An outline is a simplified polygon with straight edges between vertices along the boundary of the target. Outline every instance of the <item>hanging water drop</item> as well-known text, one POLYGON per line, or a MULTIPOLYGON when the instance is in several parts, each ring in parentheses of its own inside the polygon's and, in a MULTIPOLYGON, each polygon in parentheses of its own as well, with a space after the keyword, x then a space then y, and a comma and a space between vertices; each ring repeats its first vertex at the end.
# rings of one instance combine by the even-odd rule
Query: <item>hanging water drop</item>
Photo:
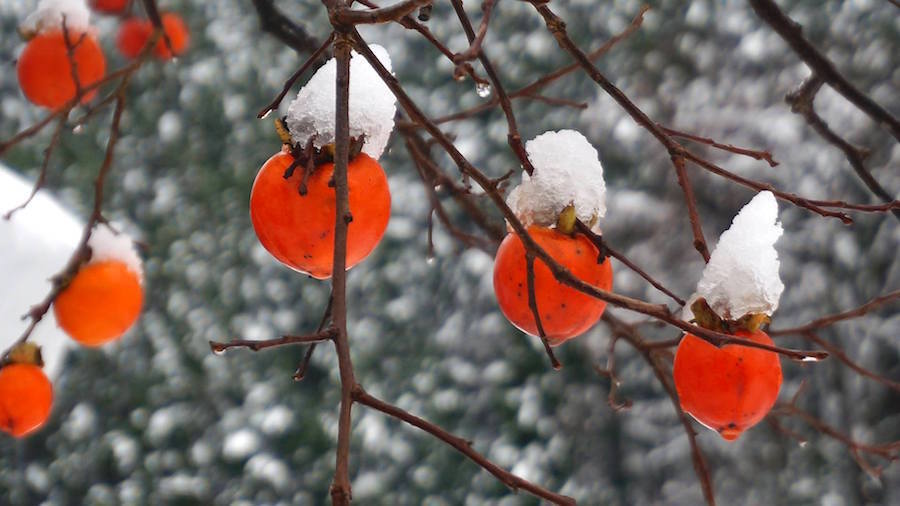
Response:
POLYGON ((486 83, 477 83, 475 88, 476 92, 479 97, 484 98, 488 97, 491 93, 491 88, 490 84, 486 83))
POLYGON ((433 265, 435 262, 435 257, 433 254, 429 254, 426 258, 426 263, 429 265, 433 265))
POLYGON ((80 134, 82 133, 84 129, 82 124, 77 124, 72 130, 73 134, 80 134))
POLYGON ((269 117, 273 111, 270 109, 264 113, 259 119, 265 119, 269 117))

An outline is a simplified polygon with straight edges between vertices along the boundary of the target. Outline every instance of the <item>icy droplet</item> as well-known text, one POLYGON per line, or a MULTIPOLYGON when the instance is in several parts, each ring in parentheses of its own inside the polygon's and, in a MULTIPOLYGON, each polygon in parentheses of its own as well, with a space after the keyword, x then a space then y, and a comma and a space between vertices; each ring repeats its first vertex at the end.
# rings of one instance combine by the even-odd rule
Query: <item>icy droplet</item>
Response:
POLYGON ((798 444, 800 448, 804 448, 808 445, 808 441, 800 441, 798 444))
POLYGON ((265 119, 269 117, 271 115, 272 111, 271 109, 267 111, 258 119, 265 119))
POLYGON ((479 97, 484 98, 488 97, 491 93, 491 88, 490 84, 484 83, 477 83, 475 88, 476 92, 479 97))
POLYGON ((82 124, 77 124, 72 130, 73 134, 75 134, 77 135, 82 133, 84 129, 82 124))
POLYGON ((224 344, 210 341, 209 345, 211 350, 213 354, 220 356, 226 352, 227 348, 224 344))
POLYGON ((435 263, 435 259, 434 255, 429 254, 426 259, 426 263, 429 265, 433 265, 435 263))

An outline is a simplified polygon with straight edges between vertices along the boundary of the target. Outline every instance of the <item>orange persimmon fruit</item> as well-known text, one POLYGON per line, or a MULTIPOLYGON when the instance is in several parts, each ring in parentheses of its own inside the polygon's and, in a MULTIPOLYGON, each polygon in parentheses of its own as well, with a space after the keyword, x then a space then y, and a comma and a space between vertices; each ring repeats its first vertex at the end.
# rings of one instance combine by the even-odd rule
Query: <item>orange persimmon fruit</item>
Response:
MULTIPOLYGON (((535 298, 542 325, 549 343, 556 346, 588 330, 600 319, 607 303, 590 296, 557 281, 548 267, 539 259, 534 260, 534 284, 535 298)), ((526 252, 523 242, 517 233, 510 233, 503 240, 496 254, 493 275, 494 290, 502 312, 511 323, 524 332, 535 336, 539 334, 533 313, 529 305, 526 252)), ((579 234, 572 236, 550 228, 532 225, 528 229, 528 233, 553 259, 570 270, 575 277, 599 289, 610 290, 612 286, 612 270, 609 258, 598 264, 599 250, 586 236, 579 234)))
MULTIPOLYGON (((725 345, 720 348, 698 337, 688 333, 680 342, 675 356, 673 374, 682 409, 704 425, 717 432, 728 441, 736 440, 743 431, 761 421, 774 405, 782 382, 782 373, 778 355, 772 351, 732 344, 725 345)), ((773 345, 771 338, 762 331, 737 330, 732 335, 762 344, 773 345)))
MULTIPOLYGON (((161 59, 168 59, 181 54, 185 51, 189 43, 189 33, 186 25, 178 14, 172 13, 163 13, 161 17, 164 33, 168 38, 171 50, 164 37, 160 37, 153 48, 154 55, 161 59)), ((136 58, 148 42, 153 32, 153 24, 148 20, 133 17, 128 19, 121 24, 117 38, 117 46, 122 54, 129 58, 136 58)))
POLYGON ((131 0, 90 0, 89 5, 93 10, 109 14, 121 14, 128 6, 131 0))
MULTIPOLYGON (((38 34, 28 42, 17 63, 17 73, 20 86, 25 96, 33 103, 51 109, 56 109, 64 105, 76 96, 76 84, 73 78, 68 48, 62 30, 54 30, 38 34)), ((69 44, 75 48, 71 57, 75 64, 79 85, 84 88, 102 79, 105 73, 106 64, 104 55, 95 37, 90 32, 75 32, 69 31, 69 44)), ((98 90, 94 89, 83 95, 82 102, 87 102, 96 95, 98 90)))
POLYGON ((53 395, 52 384, 38 365, 22 363, 11 363, 0 368, 0 429, 18 438, 24 437, 38 429, 45 423, 50 414, 53 395))
POLYGON ((127 264, 118 260, 104 260, 84 265, 68 285, 59 295, 54 302, 54 312, 60 327, 76 341, 85 346, 96 347, 120 337, 132 326, 139 316, 143 300, 143 292, 139 275, 129 268, 127 264))
POLYGON ((140 18, 133 17, 123 21, 120 25, 116 40, 116 44, 121 54, 129 58, 136 58, 147 43, 153 30, 152 24, 148 21, 140 18))
MULTIPOLYGON (((294 157, 287 152, 279 152, 267 160, 256 177, 250 194, 250 216, 256 234, 264 248, 284 265, 318 279, 331 278, 333 265, 336 204, 335 189, 329 185, 334 171, 333 163, 320 164, 308 176, 305 195, 299 194, 298 189, 303 177, 303 167, 298 167, 287 179, 284 174, 294 161, 294 157)), ((350 161, 348 168, 349 207, 353 219, 348 226, 346 269, 351 268, 368 256, 381 240, 389 220, 391 199, 386 175, 377 161, 363 152, 350 161)))
POLYGON ((154 54, 159 58, 164 59, 168 59, 181 54, 186 50, 189 42, 189 32, 187 27, 183 20, 178 14, 172 13, 163 13, 161 17, 164 32, 169 41, 171 48, 166 43, 165 37, 160 37, 154 48, 154 54))

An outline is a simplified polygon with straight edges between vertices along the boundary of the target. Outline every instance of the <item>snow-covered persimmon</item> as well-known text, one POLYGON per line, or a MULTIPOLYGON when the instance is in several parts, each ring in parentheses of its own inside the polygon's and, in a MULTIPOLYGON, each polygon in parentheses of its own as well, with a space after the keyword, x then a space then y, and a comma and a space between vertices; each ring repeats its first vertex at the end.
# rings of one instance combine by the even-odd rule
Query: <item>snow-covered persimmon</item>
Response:
MULTIPOLYGON (((280 152, 267 160, 260 170, 253 184, 250 199, 250 216, 255 231, 262 245, 279 261, 289 267, 318 279, 331 278, 334 250, 334 232, 336 209, 335 189, 330 185, 334 169, 332 162, 318 165, 307 177, 305 194, 301 195, 298 190, 303 177, 303 167, 297 167, 287 178, 285 174, 295 160, 288 152, 280 152)), ((348 167, 349 206, 352 217, 348 227, 346 265, 347 270, 366 258, 379 242, 385 232, 390 215, 390 194, 386 176, 379 163, 363 152, 352 159, 348 167)))
POLYGON ((109 14, 119 14, 125 11, 131 0, 90 0, 89 5, 93 10, 109 14))
POLYGON ((40 366, 34 364, 20 363, 11 363, 0 367, 0 429, 15 437, 23 437, 40 428, 47 420, 51 410, 53 394, 52 385, 40 366))
MULTIPOLYGON (((760 328, 777 308, 784 287, 779 275, 780 263, 774 245, 783 232, 778 216, 777 202, 771 192, 765 191, 757 194, 735 217, 730 227, 721 236, 704 270, 691 303, 685 307, 683 318, 704 328, 771 346, 774 342, 760 328)), ((733 344, 718 347, 692 334, 686 334, 680 343, 675 356, 673 375, 682 408, 703 424, 730 441, 739 437, 742 432, 762 420, 775 403, 782 381, 779 357, 775 352, 733 344)))
MULTIPOLYGON (((606 303, 559 282, 547 266, 539 259, 534 260, 534 284, 535 298, 542 325, 549 343, 556 346, 586 331, 598 321, 604 311, 606 303)), ((494 266, 493 279, 494 289, 500 308, 509 321, 526 333, 537 336, 539 332, 534 316, 529 304, 526 251, 521 238, 514 232, 504 238, 497 252, 494 266)), ((542 226, 530 226, 527 233, 555 260, 566 267, 579 279, 599 289, 610 290, 612 285, 612 269, 608 258, 598 264, 598 249, 588 238, 580 234, 573 236, 542 226)))
POLYGON ((154 48, 154 54, 159 58, 164 59, 168 59, 181 54, 186 50, 189 42, 189 32, 187 26, 179 15, 175 13, 163 13, 161 17, 165 37, 160 37, 154 48), (167 45, 165 38, 167 37, 169 42, 167 45))
MULTIPOLYGON (((704 425, 718 432, 725 440, 734 441, 745 430, 763 419, 775 403, 782 381, 782 374, 778 355, 770 351, 739 345, 729 344, 720 348, 692 334, 686 334, 679 345, 675 357, 673 374, 682 409, 704 425)), ((762 331, 738 330, 732 335, 762 344, 773 345, 771 338, 762 331)))
MULTIPOLYGON (((57 109, 72 100, 76 95, 77 87, 73 78, 72 61, 77 69, 78 84, 84 88, 102 79, 105 73, 106 66, 105 57, 94 35, 88 32, 69 30, 68 35, 69 44, 74 48, 70 59, 68 46, 61 30, 53 30, 38 34, 28 42, 17 63, 17 71, 20 87, 27 98, 33 103, 51 109, 57 109)), ((96 89, 83 94, 82 102, 86 102, 96 95, 96 89)))
POLYGON ((63 330, 76 341, 85 346, 96 347, 120 337, 132 326, 139 316, 143 300, 143 293, 140 277, 126 262, 112 259, 87 264, 80 269, 68 285, 59 295, 54 303, 54 310, 58 323, 63 330))
MULTIPOLYGON (((612 267, 607 257, 601 260, 598 248, 586 235, 574 232, 578 219, 594 233, 601 233, 596 223, 606 213, 606 189, 598 153, 583 135, 573 130, 548 131, 527 142, 526 151, 534 169, 531 174, 523 173, 522 182, 509 193, 507 204, 537 244, 558 263, 566 267, 578 279, 601 290, 610 290, 612 285, 612 267)), ((534 258, 534 289, 538 315, 548 342, 554 347, 588 330, 599 320, 607 303, 560 283, 542 260, 534 258)), ((502 312, 513 325, 527 333, 536 336, 540 334, 529 300, 526 251, 522 238, 516 233, 510 233, 503 240, 496 254, 493 277, 495 293, 502 312)))
POLYGON ((152 24, 148 21, 140 18, 133 17, 127 19, 120 24, 119 30, 117 35, 116 44, 121 54, 128 58, 136 58, 147 43, 153 30, 152 24))

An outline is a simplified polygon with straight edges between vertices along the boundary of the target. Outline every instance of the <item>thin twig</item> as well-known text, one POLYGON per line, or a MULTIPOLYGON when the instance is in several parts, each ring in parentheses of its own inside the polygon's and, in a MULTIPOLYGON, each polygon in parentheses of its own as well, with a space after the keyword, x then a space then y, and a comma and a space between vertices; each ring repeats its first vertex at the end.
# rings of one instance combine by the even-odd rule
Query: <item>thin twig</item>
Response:
POLYGON ((750 0, 750 4, 758 16, 776 32, 812 70, 814 74, 879 124, 884 124, 896 139, 900 142, 900 121, 849 82, 826 56, 817 50, 802 34, 802 27, 781 11, 777 4, 772 0, 750 0))
MULTIPOLYGON (((332 277, 333 311, 333 324, 337 331, 334 342, 338 360, 341 389, 341 399, 338 423, 338 436, 334 479, 330 487, 333 506, 348 506, 352 497, 349 475, 349 459, 351 430, 352 390, 356 384, 349 347, 347 327, 346 268, 348 226, 352 218, 349 210, 347 169, 349 161, 349 93, 351 40, 345 32, 337 32, 334 44, 336 68, 335 157, 334 165, 335 213, 334 249, 332 277)), ((338 2, 337 8, 341 7, 342 2, 338 2)))
POLYGON ((260 340, 233 340, 227 343, 223 342, 209 341, 209 345, 213 353, 220 354, 234 348, 245 348, 255 352, 265 349, 295 344, 312 344, 332 340, 336 334, 336 330, 332 327, 327 329, 313 334, 303 335, 286 335, 276 339, 260 340))
POLYGON ((761 150, 755 150, 739 147, 729 144, 724 144, 717 142, 712 138, 704 137, 663 126, 663 130, 671 136, 681 138, 708 145, 721 150, 749 157, 758 160, 765 160, 771 167, 775 167, 779 165, 770 152, 761 150))
POLYGON ((321 60, 325 52, 330 46, 335 37, 332 33, 315 51, 293 75, 288 78, 281 91, 272 102, 258 112, 257 118, 261 119, 265 117, 272 111, 277 109, 296 81, 314 64, 321 60))
POLYGON ((856 308, 839 313, 823 317, 801 326, 781 329, 773 329, 768 331, 769 336, 780 336, 794 334, 802 334, 820 329, 831 325, 838 322, 866 315, 869 312, 877 307, 900 299, 900 290, 896 290, 875 298, 856 308))
POLYGON ((374 397, 357 385, 354 391, 353 397, 356 402, 374 409, 424 431, 449 445, 486 470, 514 491, 523 490, 537 497, 558 505, 576 505, 575 500, 569 497, 557 494, 513 474, 501 468, 473 449, 468 441, 454 435, 434 424, 374 397))
POLYGON ((696 440, 696 434, 690 419, 681 406, 676 389, 672 382, 671 375, 654 350, 646 346, 646 342, 633 326, 629 325, 606 311, 602 317, 603 321, 609 325, 612 332, 629 342, 642 356, 650 367, 670 398, 677 415, 685 430, 691 449, 694 468, 702 489, 705 500, 709 506, 715 506, 716 503, 711 475, 704 456, 696 440))

